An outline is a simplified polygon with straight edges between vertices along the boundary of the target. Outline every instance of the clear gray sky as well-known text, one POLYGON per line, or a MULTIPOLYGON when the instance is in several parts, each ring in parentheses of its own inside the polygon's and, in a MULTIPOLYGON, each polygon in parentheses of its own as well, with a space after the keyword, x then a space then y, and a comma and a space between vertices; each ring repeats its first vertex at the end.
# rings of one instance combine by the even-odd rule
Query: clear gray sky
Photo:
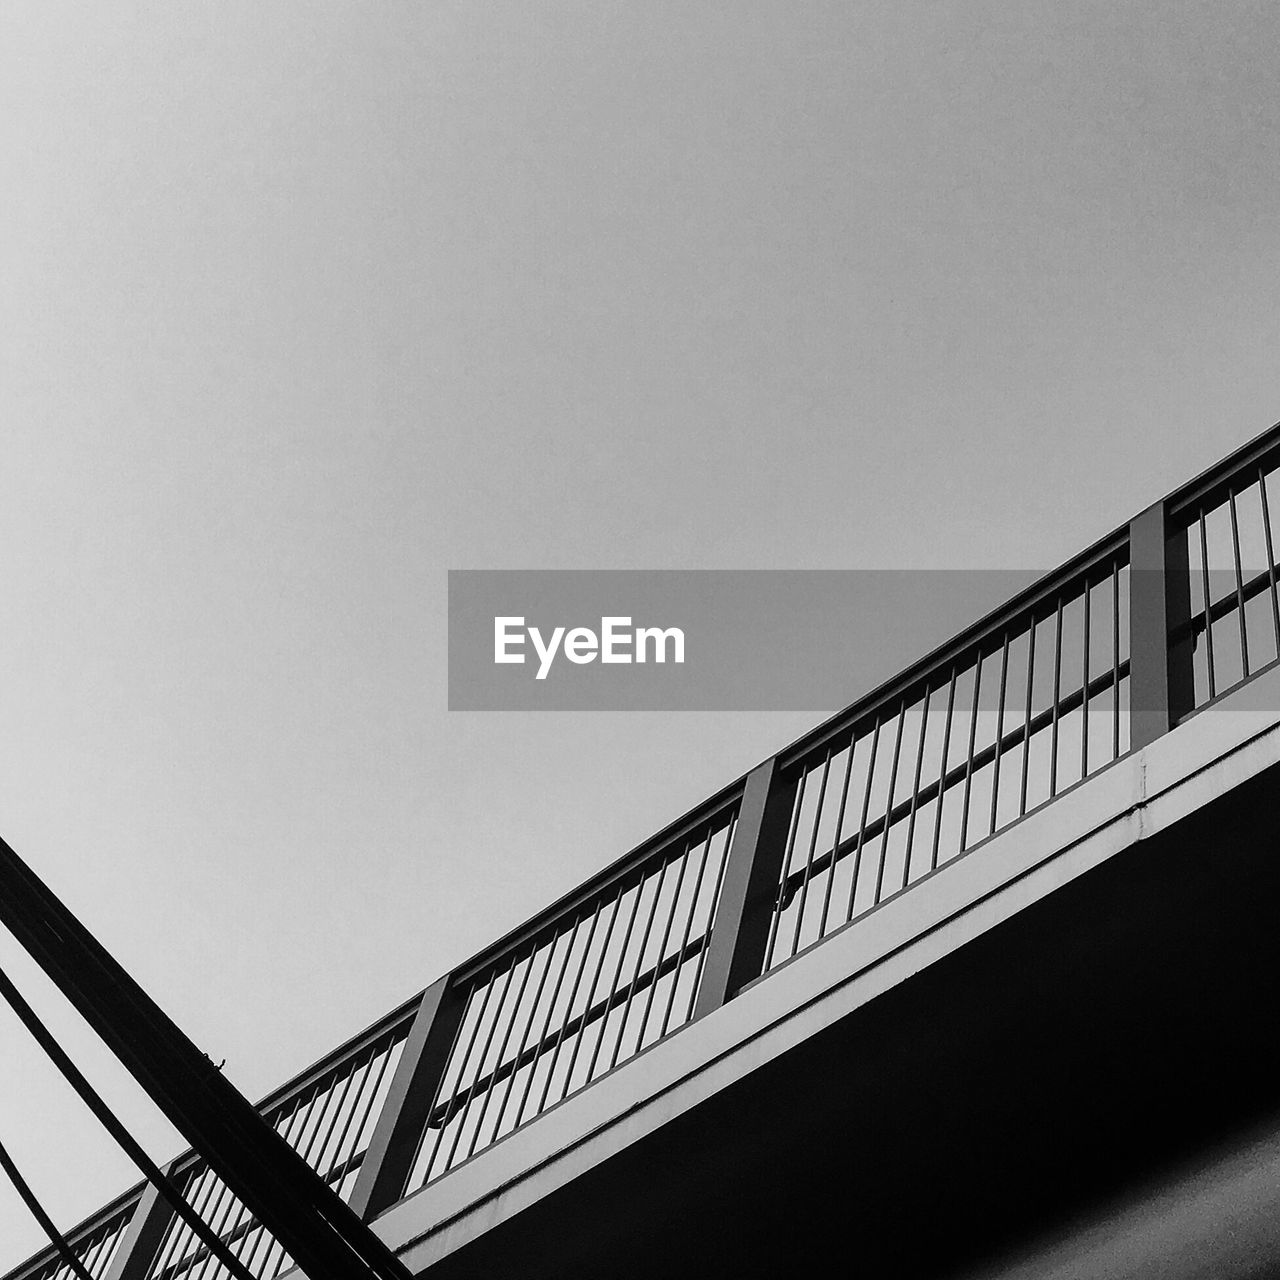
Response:
MULTIPOLYGON (((1259 0, 630 3, 68 3, 9 0, 0 16, 3 499, 0 503, 0 829, 243 1090, 256 1097, 801 731, 812 716, 449 714, 445 709, 445 588, 447 568, 1050 567, 1280 416, 1277 340, 1280 7, 1259 0)), ((135 1178, 5 1013, 0 1016, 0 1135, 66 1226, 135 1178)), ((6 939, 0 955, 161 1160, 182 1144, 82 1036, 6 939)), ((0 1263, 16 1261, 41 1239, 0 1187, 0 1263)))

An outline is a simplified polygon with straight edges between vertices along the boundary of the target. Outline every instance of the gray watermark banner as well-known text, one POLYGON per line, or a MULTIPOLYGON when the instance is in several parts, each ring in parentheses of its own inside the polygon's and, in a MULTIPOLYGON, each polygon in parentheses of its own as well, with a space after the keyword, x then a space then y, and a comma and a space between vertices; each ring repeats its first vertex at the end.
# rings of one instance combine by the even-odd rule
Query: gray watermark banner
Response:
MULTIPOLYGON (((1191 573, 1180 576, 1102 566, 1098 574, 1057 584, 1046 594, 1024 591, 1046 575, 1033 570, 613 570, 457 570, 448 576, 448 699, 452 710, 785 710, 831 712, 847 706, 999 608, 1002 621, 982 639, 984 673, 977 680, 970 660, 955 692, 956 705, 996 709, 1004 696, 1043 705, 1080 688, 1088 669, 1088 697, 1116 688, 1125 707, 1131 700, 1128 676, 1130 599, 1168 599, 1179 617, 1165 639, 1171 679, 1185 689, 1180 701, 1202 705, 1212 689, 1220 694, 1276 661, 1280 643, 1280 595, 1269 571, 1191 573), (1019 597, 1036 600, 1033 612, 1005 609, 1019 597), (1204 601, 1210 599, 1212 626, 1206 635, 1204 601)), ((1275 698, 1270 681, 1253 683, 1243 701, 1275 698)))
POLYGON ((1041 575, 1037 571, 857 570, 616 570, 455 570, 448 575, 448 697, 451 710, 833 710, 845 705, 1009 599, 1041 575))

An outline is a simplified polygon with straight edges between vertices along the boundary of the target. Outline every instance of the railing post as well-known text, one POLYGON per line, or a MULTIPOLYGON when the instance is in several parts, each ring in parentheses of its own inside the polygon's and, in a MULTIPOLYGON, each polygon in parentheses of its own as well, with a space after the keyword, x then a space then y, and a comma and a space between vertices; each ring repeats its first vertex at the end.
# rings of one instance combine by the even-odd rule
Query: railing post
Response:
MULTIPOLYGON (((175 1215, 171 1205, 163 1198, 155 1184, 147 1181, 103 1280, 144 1280, 155 1258, 168 1227, 175 1215)), ((165 1177, 173 1181, 180 1161, 176 1159, 162 1169, 165 1177)))
POLYGON ((351 1195, 350 1208, 367 1222, 402 1197, 426 1123, 465 1008, 465 1000, 451 988, 451 975, 445 975, 426 990, 417 1009, 351 1195))
POLYGON ((1140 514, 1130 523, 1130 747, 1135 750, 1170 731, 1194 705, 1188 552, 1185 536, 1170 530, 1166 504, 1161 500, 1140 514))
POLYGON ((748 775, 730 848, 694 1010, 695 1019, 723 1005, 747 982, 761 974, 772 914, 779 893, 779 882, 796 782, 782 782, 776 756, 758 766, 748 775))

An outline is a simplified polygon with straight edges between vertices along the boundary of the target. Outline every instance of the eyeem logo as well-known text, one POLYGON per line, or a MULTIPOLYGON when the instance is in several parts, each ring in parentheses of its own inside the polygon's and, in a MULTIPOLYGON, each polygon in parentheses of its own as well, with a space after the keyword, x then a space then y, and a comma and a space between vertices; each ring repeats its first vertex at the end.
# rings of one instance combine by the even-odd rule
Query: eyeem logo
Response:
POLYGON ((588 627, 555 627, 547 638, 538 627, 526 626, 524 616, 494 616, 494 664, 523 664, 526 660, 524 649, 526 637, 531 643, 540 664, 535 679, 545 680, 558 653, 562 652, 573 663, 583 665, 598 661, 608 664, 667 663, 669 648, 673 664, 684 664, 685 633, 679 628, 642 627, 633 629, 631 616, 603 616, 599 633, 588 627))

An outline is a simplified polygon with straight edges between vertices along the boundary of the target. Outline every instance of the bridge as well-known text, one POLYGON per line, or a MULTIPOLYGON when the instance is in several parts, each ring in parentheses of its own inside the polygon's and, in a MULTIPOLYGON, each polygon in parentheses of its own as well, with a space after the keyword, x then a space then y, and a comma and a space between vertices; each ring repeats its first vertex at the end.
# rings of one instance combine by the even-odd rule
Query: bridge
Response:
MULTIPOLYGON (((1280 1271, 1280 1030, 1268 1003, 1280 975, 1280 869, 1272 818, 1280 775, 1280 596, 1271 519, 1280 502, 1280 428, 1273 428, 721 791, 262 1100, 257 1112, 414 1276, 463 1278, 800 1274, 839 1256, 879 1277, 1255 1276, 1280 1271)), ((210 1280, 233 1274, 207 1243, 212 1235, 255 1280, 299 1270, 268 1228, 194 1148, 163 1169, 193 1212, 181 1217, 150 1180, 127 1191, 66 1235, 69 1249, 92 1280, 210 1280)), ((63 1280, 75 1273, 54 1246, 11 1272, 8 1280, 63 1280)))

